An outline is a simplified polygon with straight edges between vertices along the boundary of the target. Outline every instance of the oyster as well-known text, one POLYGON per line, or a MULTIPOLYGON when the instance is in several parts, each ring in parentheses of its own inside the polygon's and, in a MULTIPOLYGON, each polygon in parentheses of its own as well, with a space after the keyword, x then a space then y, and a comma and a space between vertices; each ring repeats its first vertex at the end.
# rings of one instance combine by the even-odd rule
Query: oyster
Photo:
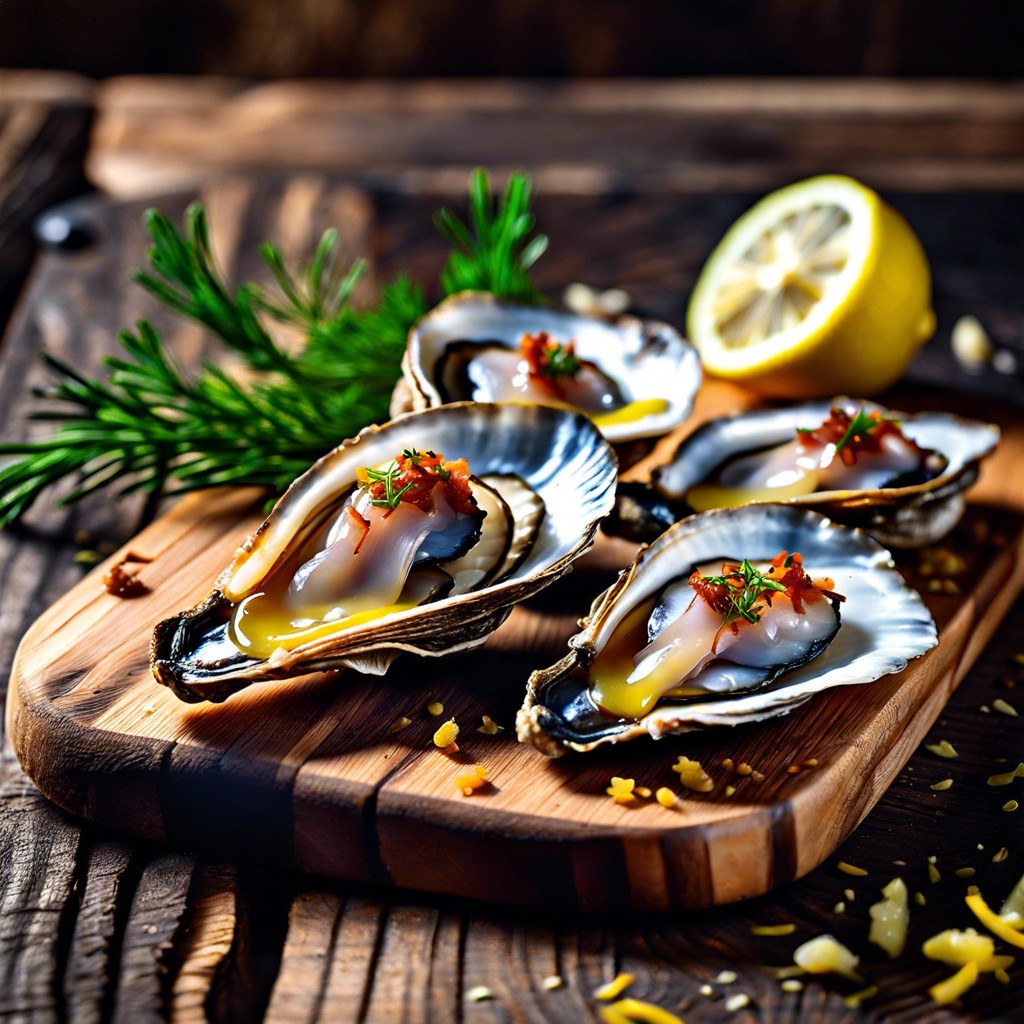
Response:
POLYGON ((201 605, 157 625, 152 644, 152 672, 186 701, 221 700, 249 683, 344 666, 382 675, 401 651, 437 656, 477 646, 505 619, 514 605, 557 579, 591 545, 598 522, 612 507, 616 470, 614 452, 589 420, 579 413, 539 406, 464 403, 402 416, 381 427, 370 427, 320 460, 291 486, 259 529, 245 542, 201 605), (459 457, 444 462, 441 453, 459 457))
POLYGON ((533 673, 517 723, 518 737, 551 757, 650 734, 654 738, 703 726, 740 724, 785 713, 824 689, 868 682, 901 669, 937 643, 936 627, 920 596, 906 585, 893 567, 890 554, 863 531, 838 525, 814 511, 765 503, 692 515, 663 534, 595 601, 580 633, 570 639, 570 653, 553 667, 533 673), (717 606, 699 591, 724 586, 717 606), (736 558, 719 577, 717 567, 732 554, 736 558), (728 578, 738 572, 743 587, 728 578))
POLYGON ((490 294, 466 292, 449 298, 419 320, 410 333, 403 365, 403 387, 413 408, 421 409, 464 399, 483 401, 523 401, 579 409, 591 417, 608 440, 619 442, 663 435, 681 423, 688 415, 701 378, 700 362, 694 349, 666 324, 629 317, 608 320, 505 302, 490 294))
POLYGON ((709 508, 772 501, 816 509, 845 524, 863 527, 882 543, 903 548, 933 543, 951 530, 964 511, 964 491, 976 480, 981 460, 998 444, 998 427, 936 411, 914 414, 894 413, 877 404, 842 398, 775 409, 743 412, 707 423, 684 440, 667 462, 653 469, 649 481, 621 483, 614 513, 605 527, 609 532, 648 541, 686 515, 709 508))

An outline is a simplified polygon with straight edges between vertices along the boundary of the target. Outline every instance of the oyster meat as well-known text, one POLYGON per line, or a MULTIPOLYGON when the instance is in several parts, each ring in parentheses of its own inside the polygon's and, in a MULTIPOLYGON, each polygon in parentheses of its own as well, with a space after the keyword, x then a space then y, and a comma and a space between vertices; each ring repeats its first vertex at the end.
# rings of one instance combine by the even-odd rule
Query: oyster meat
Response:
POLYGON ((700 381, 700 362, 694 350, 667 324, 627 317, 611 320, 510 303, 484 293, 462 293, 447 300, 419 320, 410 333, 403 365, 404 387, 413 408, 425 408, 459 400, 532 402, 584 411, 610 441, 619 442, 662 435, 675 427, 687 417, 700 381))
POLYGON ((981 460, 994 449, 1000 433, 995 426, 942 413, 898 414, 874 403, 839 397, 831 401, 740 413, 707 423, 685 439, 668 461, 652 470, 649 481, 621 484, 616 509, 605 529, 631 538, 650 540, 672 523, 695 511, 762 502, 784 502, 824 512, 840 522, 865 528, 881 542, 896 547, 916 547, 936 541, 951 530, 964 511, 964 491, 976 480, 981 460))
POLYGON ((519 737, 551 757, 646 735, 656 737, 704 726, 750 722, 787 712, 819 691, 842 685, 866 683, 903 668, 938 642, 934 622, 919 595, 905 584, 892 565, 891 554, 861 530, 844 527, 815 512, 787 506, 764 504, 701 513, 678 523, 642 552, 629 570, 595 602, 563 661, 531 675, 526 700, 516 720, 519 737))
POLYGON ((159 624, 153 637, 152 662, 155 677, 186 700, 220 700, 249 683, 341 666, 382 674, 401 651, 437 656, 478 645, 508 616, 512 606, 558 578, 591 543, 598 522, 612 504, 616 468, 614 454, 590 421, 579 413, 537 406, 460 404, 409 415, 366 430, 325 457, 296 481, 217 581, 210 596, 197 607, 159 624))

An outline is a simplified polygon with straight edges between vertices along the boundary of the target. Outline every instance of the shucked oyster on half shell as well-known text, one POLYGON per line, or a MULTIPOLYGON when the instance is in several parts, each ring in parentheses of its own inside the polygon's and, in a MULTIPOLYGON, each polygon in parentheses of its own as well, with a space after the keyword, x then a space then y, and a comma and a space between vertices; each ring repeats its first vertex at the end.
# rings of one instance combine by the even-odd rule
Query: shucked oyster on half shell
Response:
POLYGON ((434 657, 478 646, 510 613, 512 606, 553 582, 592 544, 597 525, 613 504, 616 471, 615 453, 587 417, 574 412, 538 406, 461 403, 400 417, 382 426, 371 426, 324 457, 294 482, 257 531, 244 542, 203 603, 156 626, 150 658, 155 676, 185 701, 221 700, 250 683, 343 667, 382 675, 401 651, 434 657))
POLYGON ((419 409, 465 399, 480 401, 523 401, 577 408, 589 415, 609 440, 616 443, 663 435, 681 423, 689 413, 701 379, 700 361, 694 349, 668 324, 626 316, 612 320, 578 315, 541 306, 520 306, 486 293, 464 292, 449 298, 419 320, 411 330, 403 363, 404 380, 413 408, 419 409))
POLYGON ((863 527, 883 544, 901 548, 922 546, 940 539, 954 527, 964 510, 964 492, 978 477, 981 460, 994 449, 1000 436, 997 426, 940 412, 906 414, 844 396, 827 401, 739 413, 712 421, 685 438, 668 461, 652 469, 649 481, 621 483, 614 512, 605 526, 606 531, 638 540, 650 540, 684 516, 712 507, 774 501, 817 510, 844 524, 863 527), (873 451, 850 446, 836 453, 846 425, 854 426, 858 416, 873 418, 875 426, 864 435, 869 440, 882 433, 873 451))
POLYGON ((822 690, 843 685, 867 683, 900 670, 937 643, 936 627, 921 597, 895 572, 890 553, 861 530, 841 526, 816 512, 768 503, 692 515, 664 533, 595 601, 580 633, 570 640, 570 654, 552 667, 533 673, 517 723, 518 737, 551 757, 648 735, 655 738, 704 726, 740 724, 784 714, 822 690), (738 569, 744 559, 748 576, 758 573, 781 581, 755 598, 752 622, 707 604, 697 591, 722 572, 723 561, 738 569), (798 553, 814 587, 801 583, 803 600, 789 600, 781 589, 798 553), (629 690, 654 678, 658 685, 637 697, 629 690))

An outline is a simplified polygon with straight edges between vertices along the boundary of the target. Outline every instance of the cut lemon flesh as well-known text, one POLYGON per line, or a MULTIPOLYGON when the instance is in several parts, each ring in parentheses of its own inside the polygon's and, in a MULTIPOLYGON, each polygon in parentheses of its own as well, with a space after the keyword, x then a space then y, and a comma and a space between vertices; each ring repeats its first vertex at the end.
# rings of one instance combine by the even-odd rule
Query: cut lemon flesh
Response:
POLYGON ((688 331, 709 373, 746 382, 761 393, 786 397, 876 392, 894 383, 934 329, 928 265, 921 246, 906 222, 874 192, 846 176, 825 176, 806 180, 768 195, 737 220, 713 252, 697 281, 688 312, 688 331))

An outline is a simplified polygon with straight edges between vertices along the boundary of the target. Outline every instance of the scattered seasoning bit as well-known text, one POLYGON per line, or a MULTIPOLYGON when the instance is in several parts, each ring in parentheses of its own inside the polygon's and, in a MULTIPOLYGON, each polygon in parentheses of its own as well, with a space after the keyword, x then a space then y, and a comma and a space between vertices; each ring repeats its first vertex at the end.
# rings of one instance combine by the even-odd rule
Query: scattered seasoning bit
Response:
POLYGON ((426 708, 427 712, 432 716, 440 716, 444 711, 444 704, 438 701, 436 701, 428 704, 426 708))
POLYGON ((486 986, 480 985, 469 989, 466 993, 467 1000, 474 1002, 479 1002, 489 1000, 493 998, 493 993, 491 989, 486 986))
POLYGON ((751 775, 753 771, 752 767, 746 762, 741 762, 735 769, 736 773, 742 776, 751 775))
POLYGON ((744 993, 738 993, 727 998, 724 1004, 724 1009, 728 1012, 735 1012, 749 1006, 751 1001, 749 996, 744 993))
POLYGON ((892 862, 894 866, 905 867, 907 862, 901 859, 897 859, 892 862))
POLYGON ((960 593, 960 588, 952 579, 946 578, 932 578, 927 581, 926 588, 929 592, 933 593, 949 595, 956 595, 960 593))
POLYGON ((1021 762, 1015 769, 1002 773, 992 775, 987 780, 988 785, 994 787, 1006 786, 1013 782, 1017 777, 1024 777, 1024 762, 1021 762))
POLYGON ((699 762, 680 755, 672 767, 673 771, 679 774, 681 784, 688 789, 697 792, 710 792, 714 787, 714 782, 706 773, 699 762))
POLYGON ((839 861, 836 866, 842 872, 849 875, 861 877, 868 875, 868 871, 859 867, 850 864, 844 861, 839 861))
POLYGON ((716 978, 717 983, 725 985, 732 984, 737 980, 738 976, 734 970, 727 969, 721 971, 716 978))
POLYGON ((482 716, 482 725, 477 728, 477 732, 487 735, 495 735, 503 731, 503 727, 499 725, 486 714, 482 716))
POLYGON ((950 742, 943 739, 938 744, 926 744, 926 750, 939 757, 949 759, 958 757, 958 753, 950 742))
POLYGON ((469 796, 486 785, 489 772, 486 766, 476 763, 469 772, 459 774, 455 776, 454 783, 462 792, 464 796, 469 796))
POLYGON ((999 713, 1012 717, 1018 717, 1018 712, 1012 705, 1002 698, 996 698, 992 703, 992 708, 999 713))
POLYGON ((785 923, 776 925, 751 925, 749 929, 752 935, 759 936, 780 936, 792 934, 795 930, 796 926, 792 923, 785 923))
POLYGON ((1008 943, 1024 949, 1024 934, 1016 929, 1007 921, 991 910, 980 895, 976 893, 966 896, 965 902, 982 924, 994 934, 1008 943))
POLYGON ((984 845, 980 843, 976 844, 976 848, 979 852, 984 850, 984 845))
POLYGON ((930 789, 934 791, 944 791, 949 789, 953 784, 953 778, 946 778, 935 783, 930 786, 930 789))
POLYGON ((826 934, 809 940, 796 949, 793 955, 795 963, 809 973, 815 974, 836 973, 856 981, 862 981, 856 970, 859 963, 859 958, 832 936, 826 934))
POLYGON ((756 770, 751 773, 751 778, 754 783, 760 783, 764 781, 765 776, 759 771, 756 770))
POLYGON ((1004 845, 992 858, 992 863, 1000 863, 1006 860, 1009 854, 1008 850, 1004 845))
POLYGON ((620 994, 634 982, 636 976, 621 971, 613 980, 601 986, 593 992, 594 998, 603 1001, 610 1001, 617 998, 620 994))
POLYGON ((835 904, 833 908, 833 912, 837 914, 844 914, 846 909, 845 903, 842 901, 840 901, 835 904))
POLYGON ((542 980, 541 984, 544 989, 550 991, 556 990, 562 987, 564 983, 562 977, 559 975, 549 975, 542 980))
POLYGON ((782 981, 780 987, 783 991, 791 993, 802 991, 804 987, 804 983, 797 979, 787 979, 782 981))
POLYGON ((78 565, 89 566, 97 564, 103 560, 103 554, 97 550, 87 549, 83 549, 75 553, 72 559, 73 563, 78 565))
POLYGON ((709 984, 703 984, 698 991, 701 996, 709 997, 713 995, 714 991, 713 987, 709 984))
POLYGON ((980 891, 978 886, 971 884, 967 889, 967 895, 977 895, 980 891))
POLYGON ((970 314, 959 316, 952 329, 950 337, 950 347, 956 359, 975 372, 990 362, 995 352, 995 347, 978 318, 970 314))
POLYGON ((915 892, 913 897, 915 902, 918 906, 926 906, 926 898, 922 892, 918 891, 919 892, 915 892))
POLYGON ((394 734, 408 727, 412 724, 412 720, 406 716, 402 716, 392 722, 387 731, 390 734, 394 734))
POLYGON ((129 572, 126 567, 129 564, 147 564, 153 560, 149 557, 137 555, 129 551, 122 559, 108 570, 103 578, 103 584, 106 592, 114 596, 129 599, 145 595, 150 592, 150 588, 138 577, 137 573, 129 572))
POLYGON ((973 867, 964 867, 955 870, 954 873, 958 878, 970 878, 974 876, 976 872, 973 867))
POLYGON ((876 997, 879 991, 877 986, 873 985, 845 997, 843 1001, 845 1007, 850 1008, 859 1008, 864 1001, 876 997))
POLYGON ((817 767, 819 763, 818 759, 812 757, 797 763, 792 764, 787 767, 787 774, 797 774, 804 770, 817 767))
POLYGON ((633 792, 636 797, 643 799, 649 799, 651 795, 651 790, 645 786, 636 786, 633 792))
POLYGON ((155 713, 156 709, 156 703, 150 703, 143 708, 143 714, 149 715, 155 713))
POLYGON ((729 771, 733 770, 734 766, 734 762, 732 758, 726 758, 723 759, 721 763, 722 767, 729 771))
POLYGON ((601 1010, 603 1016, 610 1008, 617 1016, 605 1016, 605 1020, 611 1024, 619 1024, 619 1021, 636 1022, 646 1022, 646 1024, 683 1024, 681 1018, 663 1008, 651 1003, 632 998, 624 998, 601 1010))
POLYGON ((984 704, 980 706, 979 710, 983 713, 987 714, 991 712, 991 708, 987 705, 984 704))
POLYGON ((659 787, 655 793, 655 799, 661 806, 672 809, 678 808, 679 799, 675 793, 668 787, 659 787))
POLYGON ((611 778, 610 785, 605 791, 611 797, 616 804, 627 804, 632 803, 635 798, 634 794, 635 780, 616 776, 611 778))
POLYGON ((1019 806, 1018 800, 1012 799, 1006 802, 1002 807, 1003 812, 1011 813, 1017 810, 1019 806))
POLYGON ((904 950, 909 922, 908 895, 906 886, 902 879, 897 877, 881 890, 884 899, 872 905, 869 909, 871 924, 868 939, 887 953, 892 960, 898 957, 904 950))
POLYGON ((726 797, 730 797, 734 795, 736 791, 736 787, 732 785, 727 785, 724 790, 724 794, 726 797))
POLYGON ((934 863, 929 862, 928 867, 928 872, 929 880, 933 885, 941 880, 941 875, 938 869, 934 863))
POLYGON ((435 732, 433 736, 433 742, 436 747, 447 753, 454 753, 459 750, 456 740, 459 731, 459 727, 453 718, 440 726, 435 732))
POLYGON ((928 863, 933 865, 937 863, 937 855, 930 855, 927 859, 928 863))
POLYGON ((929 993, 935 1003, 939 1005, 946 1005, 952 1002, 965 992, 977 981, 978 973, 978 964, 972 960, 949 978, 931 987, 929 993))
POLYGON ((856 896, 855 891, 851 888, 844 888, 844 895, 848 901, 853 902, 856 896))

